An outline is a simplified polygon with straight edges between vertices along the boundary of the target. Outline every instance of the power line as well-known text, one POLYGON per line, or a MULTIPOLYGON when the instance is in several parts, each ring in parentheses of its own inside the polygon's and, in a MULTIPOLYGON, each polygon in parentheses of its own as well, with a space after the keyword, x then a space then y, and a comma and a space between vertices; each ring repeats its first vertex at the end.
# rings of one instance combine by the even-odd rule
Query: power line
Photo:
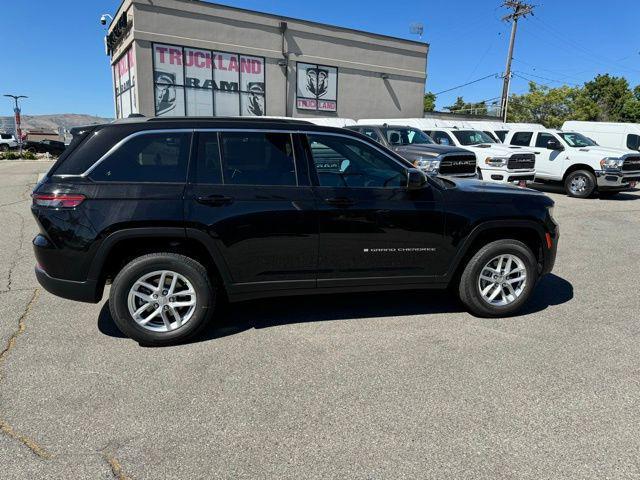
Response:
POLYGON ((433 95, 437 96, 466 86, 477 83, 483 80, 487 79, 491 77, 498 78, 499 74, 500 73, 493 73, 486 76, 477 79, 457 86, 438 92, 433 95))
POLYGON ((514 75, 518 73, 525 75, 526 75, 540 79, 549 81, 565 85, 577 86, 581 86, 579 84, 568 82, 561 80, 554 79, 542 76, 537 75, 527 72, 519 72, 514 70, 514 75))

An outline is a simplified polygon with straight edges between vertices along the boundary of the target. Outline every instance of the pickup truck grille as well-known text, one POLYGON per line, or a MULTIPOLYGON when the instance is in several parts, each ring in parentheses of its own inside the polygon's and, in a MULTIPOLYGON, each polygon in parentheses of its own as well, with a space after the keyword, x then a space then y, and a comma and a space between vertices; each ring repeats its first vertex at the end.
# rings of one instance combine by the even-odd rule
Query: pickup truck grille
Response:
POLYGON ((439 173, 441 175, 471 175, 476 173, 476 160, 475 155, 471 154, 472 155, 451 155, 443 157, 440 164, 439 173))
POLYGON ((513 154, 508 161, 508 169, 513 170, 533 169, 535 166, 535 156, 532 154, 513 154))
POLYGON ((640 171, 640 156, 630 156, 625 159, 621 169, 624 171, 640 171))

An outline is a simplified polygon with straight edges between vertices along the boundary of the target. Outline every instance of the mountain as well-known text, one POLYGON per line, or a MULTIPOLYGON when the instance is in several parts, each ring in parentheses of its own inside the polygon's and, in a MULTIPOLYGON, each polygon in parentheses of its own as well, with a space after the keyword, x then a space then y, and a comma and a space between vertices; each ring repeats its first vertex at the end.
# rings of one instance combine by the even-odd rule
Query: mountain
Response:
MULTIPOLYGON (((73 114, 67 113, 65 114, 37 115, 25 115, 21 116, 21 127, 23 131, 41 130, 58 132, 60 127, 67 129, 78 126, 89 125, 99 123, 107 123, 114 119, 82 114, 73 114)), ((4 128, 8 130, 12 129, 13 123, 13 117, 0 117, 0 126, 4 126, 4 128)))

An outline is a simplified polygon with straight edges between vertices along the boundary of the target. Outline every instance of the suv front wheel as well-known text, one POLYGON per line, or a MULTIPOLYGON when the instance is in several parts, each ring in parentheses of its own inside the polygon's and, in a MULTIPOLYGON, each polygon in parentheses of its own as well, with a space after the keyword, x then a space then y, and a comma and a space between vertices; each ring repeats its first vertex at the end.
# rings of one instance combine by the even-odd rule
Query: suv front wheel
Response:
POLYGON ((110 311, 117 326, 126 335, 144 345, 160 346, 178 343, 189 339, 201 332, 211 315, 216 302, 216 291, 203 265, 188 257, 173 253, 153 253, 136 258, 127 264, 118 274, 112 284, 109 301, 110 311))
POLYGON ((534 288, 538 277, 536 260, 530 249, 522 242, 510 239, 494 241, 482 247, 468 262, 461 277, 459 287, 459 296, 462 302, 471 313, 484 317, 496 317, 507 316, 519 310, 529 298, 534 288))

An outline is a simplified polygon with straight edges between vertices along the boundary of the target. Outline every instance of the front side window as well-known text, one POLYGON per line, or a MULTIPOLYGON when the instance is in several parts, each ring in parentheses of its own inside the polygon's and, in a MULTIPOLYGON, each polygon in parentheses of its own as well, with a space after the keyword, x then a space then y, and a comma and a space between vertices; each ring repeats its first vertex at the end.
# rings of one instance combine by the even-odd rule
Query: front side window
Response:
POLYGON ((482 144, 489 143, 497 143, 492 138, 485 133, 481 131, 471 130, 464 130, 460 131, 454 131, 453 134, 457 139, 460 144, 464 146, 469 146, 482 144))
POLYGON ((379 136, 375 130, 371 128, 362 128, 364 129, 360 129, 360 133, 364 134, 365 135, 378 142, 382 142, 379 136))
POLYGON ((513 136, 510 142, 511 145, 522 146, 529 146, 533 136, 533 132, 516 132, 513 136))
POLYGON ((402 146, 417 144, 434 144, 433 140, 427 135, 418 129, 410 128, 395 128, 391 127, 383 129, 389 145, 402 146))
POLYGON ((128 140, 93 169, 89 176, 93 181, 134 182, 161 182, 165 183, 184 182, 186 178, 191 133, 169 132, 171 133, 144 133, 133 137, 128 140))
POLYGON ((572 132, 568 133, 567 132, 559 133, 560 137, 571 147, 577 148, 588 147, 597 145, 595 142, 581 134, 572 132))
POLYGON ((495 131, 495 133, 498 138, 501 141, 499 142, 504 142, 505 139, 508 132, 507 130, 499 130, 495 131))
POLYGON ((547 148, 548 144, 548 142, 552 140, 556 140, 554 136, 548 133, 539 133, 536 140, 535 147, 540 148, 547 148))
POLYGON ((406 169, 400 164, 373 147, 354 139, 329 135, 309 135, 308 140, 313 161, 317 174, 320 186, 339 187, 397 188, 406 185, 406 169))
POLYGON ((293 148, 290 133, 276 133, 230 132, 220 134, 220 147, 222 154, 222 179, 225 184, 240 185, 285 186, 297 186, 297 181, 293 148))
POLYGON ((627 137, 627 148, 631 149, 632 150, 640 150, 640 136, 633 134, 629 134, 627 137))

